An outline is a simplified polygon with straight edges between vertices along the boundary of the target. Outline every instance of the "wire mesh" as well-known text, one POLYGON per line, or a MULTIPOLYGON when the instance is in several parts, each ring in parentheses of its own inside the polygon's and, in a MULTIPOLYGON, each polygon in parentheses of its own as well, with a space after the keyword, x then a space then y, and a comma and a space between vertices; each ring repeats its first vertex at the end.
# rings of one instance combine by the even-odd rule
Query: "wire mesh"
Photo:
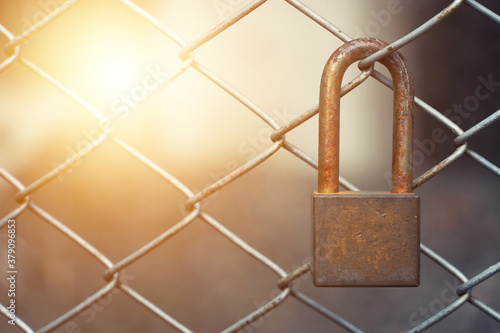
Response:
MULTIPOLYGON (((296 118, 285 123, 276 121, 270 114, 252 102, 249 98, 195 59, 196 51, 205 44, 236 25, 247 15, 252 15, 266 0, 253 1, 223 20, 220 24, 190 42, 184 40, 168 28, 168 22, 162 22, 150 13, 130 0, 116 0, 153 27, 167 39, 178 45, 180 64, 162 83, 158 90, 165 90, 186 74, 188 69, 195 70, 207 78, 219 89, 243 105, 271 129, 270 146, 241 166, 198 191, 192 190, 178 178, 125 141, 116 132, 120 126, 118 113, 114 118, 106 116, 90 102, 39 66, 23 56, 22 52, 23 45, 69 10, 79 10, 75 6, 80 0, 70 0, 63 3, 42 19, 16 36, 0 24, 0 31, 8 40, 4 48, 7 57, 0 65, 0 75, 17 63, 25 67, 66 95, 93 116, 100 131, 97 137, 63 162, 30 184, 24 184, 17 180, 12 170, 0 168, 0 175, 16 192, 14 197, 19 205, 0 220, 0 228, 6 231, 9 220, 16 218, 25 211, 30 211, 42 219, 84 250, 88 255, 105 267, 103 274, 105 281, 101 287, 79 304, 73 304, 71 309, 57 318, 50 318, 44 327, 33 327, 20 316, 15 316, 15 329, 26 332, 47 332, 54 331, 117 289, 178 332, 193 332, 187 326, 126 283, 122 277, 124 269, 143 258, 156 248, 184 230, 198 218, 232 243, 235 251, 243 251, 277 276, 276 281, 279 291, 267 302, 225 328, 221 332, 238 332, 283 304, 287 299, 294 298, 338 326, 349 332, 363 332, 356 324, 332 311, 295 287, 293 282, 309 272, 311 267, 309 261, 289 272, 247 242, 202 208, 202 202, 232 182, 250 172, 280 151, 286 151, 313 168, 317 169, 317 161, 284 137, 318 113, 318 105, 314 106, 296 118), (106 255, 77 233, 33 201, 30 196, 41 190, 56 179, 90 156, 105 142, 109 142, 135 159, 184 196, 187 213, 182 219, 150 241, 118 261, 110 260, 106 255)), ((421 332, 448 317, 454 316, 455 311, 469 304, 500 323, 500 312, 474 296, 473 289, 500 271, 500 261, 469 278, 457 267, 422 243, 420 251, 461 283, 456 290, 457 299, 419 324, 407 330, 407 332, 421 332)), ((445 169, 464 157, 468 157, 493 174, 500 176, 500 167, 491 162, 469 147, 468 141, 478 133, 485 130, 500 118, 500 109, 465 131, 438 110, 416 96, 415 103, 420 109, 440 122, 455 135, 456 150, 413 181, 413 189, 424 185, 445 169)), ((453 16, 459 8, 467 5, 499 25, 500 16, 475 0, 455 0, 412 31, 401 36, 387 47, 362 61, 359 66, 369 66, 357 79, 343 87, 343 94, 348 94, 370 76, 392 90, 392 83, 388 77, 374 69, 372 65, 378 60, 412 42, 426 32, 430 33, 446 17, 453 16)), ((343 42, 353 39, 336 26, 299 0, 285 0, 287 4, 343 42)), ((8 304, 0 304, 0 311, 7 320, 11 319, 8 304)), ((349 180, 341 178, 341 183, 347 190, 358 190, 349 180)))

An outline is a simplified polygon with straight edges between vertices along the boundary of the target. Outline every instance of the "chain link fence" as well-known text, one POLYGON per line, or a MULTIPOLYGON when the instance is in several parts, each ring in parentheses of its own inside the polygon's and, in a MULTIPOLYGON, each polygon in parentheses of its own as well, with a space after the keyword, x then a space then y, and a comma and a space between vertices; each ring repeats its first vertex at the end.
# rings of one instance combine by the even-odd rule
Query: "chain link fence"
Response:
MULTIPOLYGON (((13 320, 15 324, 3 325, 10 331, 38 332, 81 331, 77 326, 71 326, 72 320, 101 302, 118 290, 136 303, 159 318, 166 327, 181 332, 192 332, 188 325, 130 285, 123 270, 153 254, 159 246, 169 242, 189 228, 197 220, 202 221, 229 241, 234 251, 241 251, 251 257, 264 268, 276 275, 277 292, 271 293, 272 298, 229 324, 222 332, 250 332, 260 328, 266 332, 266 322, 262 322, 273 310, 283 307, 291 297, 331 322, 331 331, 363 332, 357 322, 336 313, 297 286, 297 281, 310 273, 311 266, 308 261, 289 271, 270 258, 274 255, 260 250, 204 208, 203 204, 233 181, 246 176, 279 152, 286 151, 313 169, 317 169, 317 161, 285 137, 307 122, 319 112, 317 105, 288 121, 277 121, 274 116, 260 107, 248 97, 196 59, 197 50, 217 36, 233 29, 247 16, 256 15, 266 0, 252 1, 236 11, 242 1, 215 1, 213 5, 218 14, 225 17, 220 24, 191 41, 186 41, 169 28, 169 22, 163 22, 134 2, 126 0, 115 0, 136 16, 150 25, 167 40, 177 44, 179 65, 161 80, 158 85, 143 93, 149 96, 168 89, 192 70, 207 78, 215 87, 229 96, 267 124, 266 132, 270 138, 265 148, 242 165, 228 167, 228 173, 216 174, 214 181, 197 192, 169 171, 169 167, 154 161, 120 137, 119 131, 128 109, 107 115, 77 91, 67 86, 55 76, 23 55, 23 45, 69 11, 77 11, 80 0, 63 1, 47 15, 16 36, 0 24, 0 31, 8 40, 3 49, 7 56, 0 65, 0 79, 16 64, 20 64, 53 86, 94 117, 94 132, 91 142, 73 151, 64 162, 59 164, 31 183, 26 184, 17 179, 15 170, 0 168, 1 178, 15 190, 13 197, 19 205, 0 220, 0 230, 7 236, 11 220, 17 220, 17 228, 23 228, 23 216, 29 211, 53 227, 85 251, 87 255, 104 266, 104 284, 79 304, 71 304, 70 310, 56 318, 42 318, 47 324, 40 328, 24 319, 22 313, 11 311, 9 300, 4 297, 0 309, 5 321, 13 320), (112 260, 76 231, 50 213, 32 199, 35 195, 93 155, 104 143, 110 143, 126 153, 185 197, 185 211, 183 217, 146 244, 118 260, 112 260)), ((474 294, 473 288, 478 287, 500 271, 500 261, 468 277, 461 269, 424 244, 420 244, 422 253, 459 282, 453 301, 406 330, 409 332, 422 332, 447 318, 454 318, 468 304, 500 324, 500 312, 474 294)), ((434 118, 453 134, 456 147, 452 153, 413 181, 414 189, 433 181, 440 172, 461 159, 468 158, 495 175, 500 177, 500 168, 469 147, 469 140, 482 131, 487 131, 500 116, 500 109, 468 129, 462 129, 448 117, 421 99, 417 86, 415 103, 419 110, 434 118)), ((369 65, 412 42, 426 32, 430 34, 446 18, 454 15, 462 7, 479 12, 487 20, 500 24, 500 16, 478 2, 471 0, 455 0, 410 32, 399 37, 387 47, 362 61, 362 65, 369 65)), ((353 39, 338 27, 301 1, 285 0, 289 7, 343 42, 353 39)), ((392 90, 392 81, 378 70, 363 72, 345 88, 352 95, 353 89, 370 76, 392 90)), ((341 185, 348 190, 359 190, 349 181, 341 177, 341 185)), ((500 289, 497 284, 492 291, 498 296, 500 289)), ((476 228, 481 228, 481 220, 478 216, 476 228)), ((411 312, 400 316, 411 318, 411 312)), ((162 294, 162 286, 158 286, 158 293, 162 294)), ((7 247, 6 237, 1 246, 7 247)), ((142 98, 137 104, 147 102, 142 98)), ((145 87, 152 86, 151 80, 145 87)), ((85 163, 78 168, 86 168, 85 163)))

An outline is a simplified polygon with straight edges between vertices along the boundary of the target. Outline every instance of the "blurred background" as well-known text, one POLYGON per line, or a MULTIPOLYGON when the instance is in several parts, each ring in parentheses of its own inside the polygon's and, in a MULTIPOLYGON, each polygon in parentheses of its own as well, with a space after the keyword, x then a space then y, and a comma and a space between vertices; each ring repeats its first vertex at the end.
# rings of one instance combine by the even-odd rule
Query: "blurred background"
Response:
MULTIPOLYGON (((163 168, 197 193, 272 146, 269 126, 238 101, 192 67, 164 88, 159 89, 183 62, 177 57, 181 48, 117 0, 82 0, 21 46, 21 54, 85 100, 107 118, 118 118, 113 133, 163 168)), ((69 227, 116 263, 183 219, 186 197, 116 145, 108 140, 69 170, 30 195, 31 200, 69 227)), ((343 42, 284 1, 270 0, 194 52, 196 60, 284 125, 317 103, 321 73, 329 56, 343 42)), ((219 332, 277 295, 277 274, 241 250, 199 219, 125 270, 122 280, 194 332, 219 332)), ((466 130, 500 109, 500 25, 464 4, 455 13, 401 50, 414 72, 416 95, 466 130)), ((317 185, 317 171, 283 148, 259 166, 201 202, 202 209, 285 270, 292 271, 311 259, 310 199, 317 185)), ((99 136, 99 119, 17 60, 0 74, 0 165, 25 185, 32 184, 99 136)), ((500 182, 495 174, 464 156, 415 191, 421 198, 422 241, 470 278, 500 260, 500 182)), ((104 286, 102 265, 41 218, 27 210, 17 217, 18 237, 17 315, 36 331, 58 317, 104 286)), ((366 332, 399 332, 408 330, 456 300, 456 279, 422 254, 420 288, 314 288, 309 273, 296 281, 298 289, 366 332)), ((391 167, 392 91, 371 78, 342 99, 341 126, 341 175, 363 190, 390 190, 387 175, 391 167)), ((337 1, 303 0, 305 4, 352 37, 374 37, 391 42, 407 34, 450 4, 450 0, 376 0, 337 1)), ((189 44, 251 2, 243 0, 135 0, 137 4, 189 44)), ((53 332, 175 332, 172 328, 124 294, 116 291, 53 332)), ((291 297, 273 311, 245 328, 241 332, 344 332, 341 328, 291 297)), ((452 131, 416 107, 414 179, 454 152, 452 131)), ((61 5, 63 0, 0 1, 0 23, 17 36, 61 5)), ((500 332, 500 324, 468 303, 425 332, 500 332)), ((500 166, 500 127, 494 124, 469 140, 470 147, 493 163, 500 166)), ((286 139, 317 160, 317 115, 287 134, 286 139)), ((474 295, 496 310, 500 310, 500 277, 498 273, 474 289, 474 295)), ((1 217, 16 208, 15 188, 0 180, 1 217)), ((6 257, 7 229, 0 230, 0 256, 6 257)), ((499 1, 484 0, 480 3, 500 14, 499 1)), ((344 79, 345 84, 360 73, 356 66, 351 66, 344 79)), ((0 290, 7 290, 6 269, 0 270, 0 290)), ((18 332, 4 320, 0 320, 0 332, 18 332)), ((0 292, 0 303, 7 304, 7 292, 0 292)), ((9 38, 0 34, 0 45, 5 45, 9 38)), ((1 53, 0 63, 8 57, 1 53)))

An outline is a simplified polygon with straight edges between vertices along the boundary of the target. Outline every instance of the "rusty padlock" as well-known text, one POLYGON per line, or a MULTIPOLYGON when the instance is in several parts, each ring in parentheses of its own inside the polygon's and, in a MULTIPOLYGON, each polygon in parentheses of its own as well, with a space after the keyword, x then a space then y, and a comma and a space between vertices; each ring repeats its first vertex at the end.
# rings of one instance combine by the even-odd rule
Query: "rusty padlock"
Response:
POLYGON ((351 41, 343 45, 332 54, 323 71, 320 91, 318 191, 313 193, 312 217, 313 221, 313 281, 315 286, 419 286, 419 262, 420 236, 419 197, 412 192, 413 114, 414 97, 412 77, 406 61, 399 52, 394 52, 379 60, 389 71, 392 77, 394 94, 393 127, 392 192, 371 192, 355 191, 339 192, 339 117, 341 86, 344 73, 351 64, 364 58, 388 45, 384 42, 377 39, 366 38, 351 41))

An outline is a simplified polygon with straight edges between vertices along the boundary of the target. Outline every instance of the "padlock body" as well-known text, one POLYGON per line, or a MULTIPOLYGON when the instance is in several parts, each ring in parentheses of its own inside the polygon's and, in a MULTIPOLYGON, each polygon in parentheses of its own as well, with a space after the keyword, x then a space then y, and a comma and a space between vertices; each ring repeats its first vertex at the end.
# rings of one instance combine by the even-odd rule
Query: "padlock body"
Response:
POLYGON ((333 194, 322 194, 315 192, 313 196, 312 212, 313 230, 313 281, 315 286, 342 286, 346 287, 365 286, 379 287, 400 286, 419 286, 420 250, 420 236, 419 197, 413 193, 407 194, 400 194, 381 192, 340 192, 333 194))

